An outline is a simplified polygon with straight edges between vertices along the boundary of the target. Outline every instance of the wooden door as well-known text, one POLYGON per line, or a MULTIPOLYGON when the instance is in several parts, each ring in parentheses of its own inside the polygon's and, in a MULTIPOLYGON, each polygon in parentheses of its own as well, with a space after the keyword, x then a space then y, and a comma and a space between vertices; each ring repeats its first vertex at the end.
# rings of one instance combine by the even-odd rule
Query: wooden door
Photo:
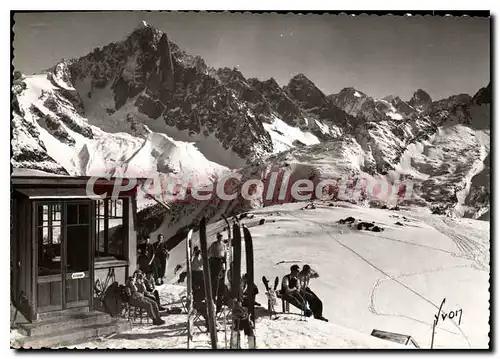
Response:
POLYGON ((63 268, 63 228, 62 217, 63 208, 61 204, 55 203, 36 203, 36 219, 35 223, 36 227, 37 259, 37 278, 36 282, 37 312, 45 312, 63 310, 63 295, 62 290, 63 268))
POLYGON ((37 295, 37 311, 41 313, 91 305, 92 257, 92 225, 93 207, 90 200, 83 200, 79 201, 36 202, 37 246, 37 277, 36 281, 37 295))
POLYGON ((90 305, 91 287, 91 235, 92 231, 91 224, 91 201, 75 203, 66 203, 65 247, 65 269, 64 273, 65 295, 65 308, 72 308, 90 305))

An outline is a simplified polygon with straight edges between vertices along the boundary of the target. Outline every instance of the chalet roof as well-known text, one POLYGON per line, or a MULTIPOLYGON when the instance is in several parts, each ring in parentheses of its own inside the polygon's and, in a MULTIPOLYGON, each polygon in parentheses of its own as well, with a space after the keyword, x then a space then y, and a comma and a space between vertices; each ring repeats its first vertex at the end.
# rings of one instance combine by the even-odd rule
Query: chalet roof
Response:
POLYGON ((55 175, 43 176, 33 176, 23 175, 19 176, 15 175, 11 177, 11 182, 14 187, 21 185, 38 187, 49 186, 73 186, 77 187, 82 186, 86 186, 89 180, 93 178, 96 178, 95 185, 114 185, 116 180, 122 180, 126 183, 130 180, 136 181, 138 185, 147 180, 147 178, 119 177, 101 178, 86 176, 59 176, 55 175))
POLYGON ((101 199, 101 197, 95 194, 88 194, 85 188, 51 188, 44 187, 40 188, 26 188, 18 189, 16 190, 31 199, 78 199, 82 198, 87 199, 101 199))

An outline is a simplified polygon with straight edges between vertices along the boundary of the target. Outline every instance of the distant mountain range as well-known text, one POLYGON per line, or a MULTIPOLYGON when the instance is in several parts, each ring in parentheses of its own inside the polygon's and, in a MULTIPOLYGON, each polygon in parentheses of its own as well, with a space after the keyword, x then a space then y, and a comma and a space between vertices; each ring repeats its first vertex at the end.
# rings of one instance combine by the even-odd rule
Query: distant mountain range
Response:
MULTIPOLYGON (((272 168, 283 168, 285 162, 292 165, 286 170, 301 176, 312 171, 322 179, 347 173, 351 176, 385 177, 390 182, 402 176, 413 179, 416 196, 408 204, 428 207, 439 213, 487 219, 489 214, 490 128, 491 84, 472 95, 462 94, 435 101, 421 88, 407 102, 394 94, 378 100, 355 88, 344 88, 337 94, 325 94, 303 74, 295 75, 286 86, 281 87, 273 78, 263 81, 253 78, 247 79, 235 68, 214 69, 208 66, 201 57, 188 55, 164 33, 142 22, 125 40, 96 49, 84 57, 61 61, 52 68, 35 75, 15 74, 13 83, 12 164, 17 169, 72 175, 93 175, 105 173, 116 175, 188 175, 200 184, 215 180, 225 173, 236 171, 247 177, 266 177, 272 168)), ((205 213, 198 208, 192 212, 198 216, 205 213)), ((182 227, 180 223, 172 226, 173 232, 182 227)))

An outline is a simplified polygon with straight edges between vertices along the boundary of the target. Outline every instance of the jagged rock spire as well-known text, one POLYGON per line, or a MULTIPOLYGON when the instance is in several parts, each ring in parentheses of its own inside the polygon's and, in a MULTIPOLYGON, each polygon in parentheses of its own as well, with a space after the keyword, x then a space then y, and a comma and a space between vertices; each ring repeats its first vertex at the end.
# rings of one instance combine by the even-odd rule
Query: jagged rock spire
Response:
POLYGON ((175 81, 174 78, 174 70, 171 51, 169 41, 166 33, 163 33, 161 37, 159 42, 158 49, 160 57, 159 72, 160 70, 160 82, 162 87, 170 90, 174 90, 175 81))

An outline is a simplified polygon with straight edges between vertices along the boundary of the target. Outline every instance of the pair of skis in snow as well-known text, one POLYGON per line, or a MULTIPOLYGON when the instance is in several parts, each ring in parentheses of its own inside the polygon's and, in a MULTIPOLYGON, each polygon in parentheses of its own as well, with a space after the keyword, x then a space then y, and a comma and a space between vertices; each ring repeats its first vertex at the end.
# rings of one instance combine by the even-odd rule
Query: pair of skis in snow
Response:
MULTIPOLYGON (((234 252, 231 256, 231 247, 229 248, 230 258, 234 257, 232 264, 231 295, 233 304, 232 313, 232 322, 230 344, 230 349, 240 349, 240 323, 243 321, 248 321, 246 324, 250 326, 250 335, 248 337, 249 349, 255 349, 255 314, 254 287, 253 244, 251 235, 248 229, 243 226, 245 245, 247 272, 247 279, 248 311, 242 305, 241 280, 241 232, 239 223, 238 222, 233 225, 233 241, 229 235, 230 241, 234 247, 234 252)), ((211 285, 211 275, 209 266, 206 227, 206 221, 203 217, 199 226, 200 247, 202 255, 206 304, 209 323, 207 323, 209 328, 212 349, 217 349, 217 332, 214 303, 211 285)), ((193 315, 192 281, 191 262, 191 245, 192 229, 188 234, 186 242, 187 277, 188 339, 188 350, 192 339, 193 315)), ((228 220, 224 217, 230 233, 230 226, 228 220)))
MULTIPOLYGON (((238 218, 234 217, 235 222, 233 226, 233 232, 231 244, 230 251, 233 249, 231 267, 231 281, 232 321, 230 343, 230 349, 241 349, 241 339, 240 332, 243 326, 247 326, 248 349, 256 349, 255 324, 255 293, 253 243, 250 232, 247 227, 242 225, 245 244, 247 287, 247 306, 243 308, 243 296, 241 282, 241 253, 242 249, 241 242, 241 230, 238 218)), ((224 216, 229 232, 231 227, 227 218, 224 216)))

